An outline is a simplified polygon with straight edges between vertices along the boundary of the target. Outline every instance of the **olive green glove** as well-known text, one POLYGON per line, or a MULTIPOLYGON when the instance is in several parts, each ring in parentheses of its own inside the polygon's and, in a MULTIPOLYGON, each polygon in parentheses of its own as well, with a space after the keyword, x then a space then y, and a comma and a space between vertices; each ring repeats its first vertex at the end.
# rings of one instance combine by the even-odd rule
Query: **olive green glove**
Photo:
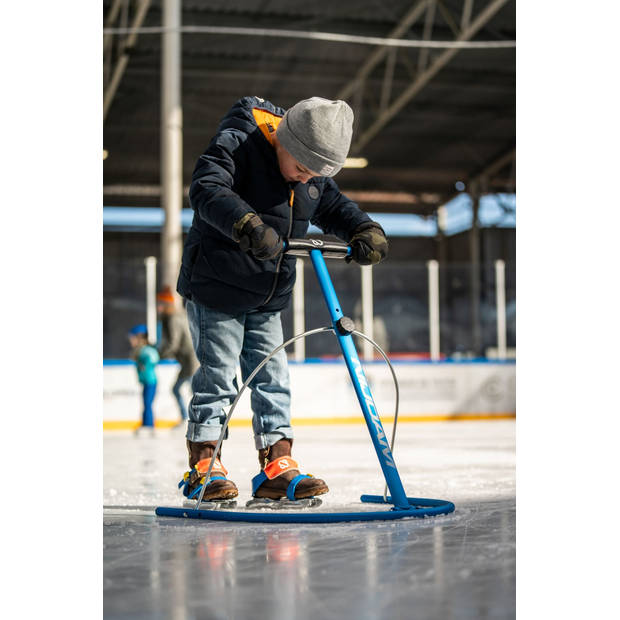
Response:
POLYGON ((240 244, 240 248, 244 251, 250 250, 257 260, 267 260, 272 259, 281 253, 283 246, 282 240, 276 231, 271 227, 265 225, 259 216, 250 212, 245 215, 233 225, 233 239, 240 244))
POLYGON ((361 265, 372 265, 377 264, 386 258, 388 253, 388 243, 384 232, 381 226, 375 222, 366 222, 357 227, 350 240, 351 254, 348 260, 354 260, 361 265))

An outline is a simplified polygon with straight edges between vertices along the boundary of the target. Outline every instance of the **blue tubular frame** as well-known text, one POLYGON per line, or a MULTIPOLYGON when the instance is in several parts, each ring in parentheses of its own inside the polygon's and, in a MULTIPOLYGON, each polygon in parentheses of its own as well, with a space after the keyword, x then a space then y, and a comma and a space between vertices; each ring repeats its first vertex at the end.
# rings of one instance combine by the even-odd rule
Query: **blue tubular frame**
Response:
MULTIPOLYGON (((455 510, 454 504, 444 500, 407 497, 394 460, 349 328, 340 322, 343 316, 324 258, 344 258, 350 255, 351 250, 346 244, 304 239, 285 241, 285 250, 294 255, 310 256, 317 277, 332 320, 332 329, 337 337, 384 476, 391 495, 386 498, 379 495, 362 495, 360 499, 363 503, 387 504, 392 506, 391 510, 347 512, 322 512, 308 511, 287 512, 283 510, 250 512, 223 509, 213 510, 194 508, 158 507, 154 512, 159 516, 163 516, 235 522, 278 523, 333 523, 355 521, 391 520, 414 517, 419 518, 451 513, 455 510)), ((330 331, 329 327, 311 330, 288 341, 322 331, 330 331)))
MULTIPOLYGON (((183 508, 162 507, 156 508, 156 515, 161 516, 180 517, 190 519, 201 519, 234 522, 267 523, 335 523, 365 521, 378 521, 397 520, 405 518, 421 518, 446 514, 454 511, 454 504, 441 500, 409 498, 410 505, 408 510, 393 510, 346 512, 320 512, 310 509, 305 511, 287 512, 283 510, 248 512, 222 509, 216 510, 210 510, 183 508)), ((362 495, 362 502, 385 503, 382 496, 362 495)))
POLYGON ((394 499, 394 504, 397 509, 407 510, 411 509, 403 486, 380 419, 356 349, 351 334, 341 334, 336 323, 344 317, 321 250, 310 250, 310 257, 332 320, 334 331, 337 337, 360 405, 378 458, 387 484, 394 499))

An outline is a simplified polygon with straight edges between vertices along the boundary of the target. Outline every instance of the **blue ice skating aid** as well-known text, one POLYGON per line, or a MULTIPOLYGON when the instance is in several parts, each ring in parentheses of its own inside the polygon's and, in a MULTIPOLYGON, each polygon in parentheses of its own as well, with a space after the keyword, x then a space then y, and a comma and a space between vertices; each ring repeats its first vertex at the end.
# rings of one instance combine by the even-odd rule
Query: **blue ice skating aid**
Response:
MULTIPOLYGON (((193 508, 159 507, 155 511, 158 516, 165 516, 223 521, 271 523, 331 523, 357 521, 382 521, 416 517, 426 517, 447 514, 455 510, 454 504, 444 500, 407 497, 392 452, 393 441, 389 444, 353 341, 353 333, 373 343, 390 367, 397 388, 397 404, 394 424, 396 428, 398 405, 398 385, 390 361, 378 345, 356 330, 353 321, 342 313, 324 258, 345 258, 351 254, 348 244, 311 239, 291 239, 285 242, 285 252, 293 255, 310 257, 332 320, 332 326, 310 330, 293 338, 279 346, 261 362, 244 383, 231 407, 224 423, 214 453, 218 454, 231 416, 244 390, 263 365, 278 352, 296 340, 319 332, 333 331, 337 338, 374 447, 386 482, 386 491, 384 495, 361 495, 361 502, 391 505, 391 509, 376 511, 338 512, 306 512, 230 510, 207 510, 199 508, 206 487, 211 478, 212 462, 205 476, 206 481, 193 508), (391 495, 387 495, 388 487, 391 495)), ((288 502, 287 506, 294 505, 294 500, 288 502)))

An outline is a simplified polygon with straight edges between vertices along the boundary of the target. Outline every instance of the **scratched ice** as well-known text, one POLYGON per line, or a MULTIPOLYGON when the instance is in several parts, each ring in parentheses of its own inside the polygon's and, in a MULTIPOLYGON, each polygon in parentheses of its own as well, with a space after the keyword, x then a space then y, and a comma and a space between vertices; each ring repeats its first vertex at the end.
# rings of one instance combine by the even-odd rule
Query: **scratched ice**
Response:
MULTIPOLYGON (((325 525, 268 525, 224 523, 155 517, 153 510, 156 505, 181 506, 181 497, 176 485, 187 465, 183 430, 161 431, 137 437, 127 433, 105 433, 104 442, 104 617, 109 618, 321 618, 513 618, 515 610, 515 425, 513 421, 400 424, 393 455, 408 496, 446 499, 456 503, 456 511, 450 515, 422 520, 325 525)), ((319 510, 361 510, 360 494, 383 494, 384 480, 366 428, 362 425, 297 427, 294 454, 304 470, 324 478, 331 488, 319 510)), ((250 497, 250 480, 259 470, 249 428, 234 428, 223 448, 223 461, 240 492, 240 506, 250 497)), ((391 427, 386 425, 387 436, 391 438, 391 427)))

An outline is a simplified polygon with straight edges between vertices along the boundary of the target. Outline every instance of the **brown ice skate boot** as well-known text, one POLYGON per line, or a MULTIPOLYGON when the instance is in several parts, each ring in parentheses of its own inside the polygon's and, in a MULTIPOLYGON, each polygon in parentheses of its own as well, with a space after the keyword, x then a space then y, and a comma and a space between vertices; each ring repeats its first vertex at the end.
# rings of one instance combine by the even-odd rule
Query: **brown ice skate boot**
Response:
MULTIPOLYGON (((216 442, 194 442, 187 440, 187 445, 189 456, 189 463, 190 471, 186 472, 179 484, 179 488, 183 487, 183 494, 189 499, 197 500, 204 484, 206 475, 215 452, 216 442)), ((211 479, 204 492, 203 501, 213 501, 228 500, 238 496, 238 491, 236 485, 226 478, 227 472, 220 461, 221 453, 221 448, 212 467, 211 479)))
POLYGON ((327 493, 329 489, 324 481, 308 475, 300 475, 299 467, 296 461, 291 458, 292 439, 281 439, 272 446, 258 451, 259 462, 262 470, 252 481, 253 493, 254 498, 264 498, 276 500, 286 498, 293 500, 308 498, 327 493))

